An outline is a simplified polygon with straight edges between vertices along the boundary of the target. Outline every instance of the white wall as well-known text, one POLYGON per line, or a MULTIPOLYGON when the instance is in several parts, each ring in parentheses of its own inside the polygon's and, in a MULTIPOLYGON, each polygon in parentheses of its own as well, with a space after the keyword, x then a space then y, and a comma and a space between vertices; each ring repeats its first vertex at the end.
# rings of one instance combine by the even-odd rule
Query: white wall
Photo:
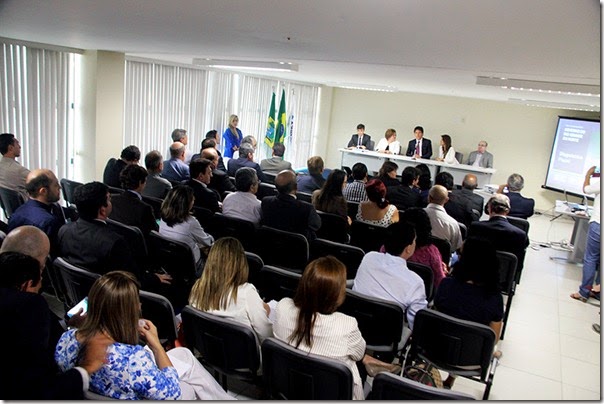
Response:
POLYGON ((424 126, 425 137, 432 140, 434 154, 436 154, 441 134, 450 134, 455 150, 464 153, 464 161, 480 140, 488 140, 488 149, 494 156, 494 167, 497 171, 492 178, 494 183, 505 183, 508 176, 516 171, 525 178, 525 188, 521 194, 536 199, 536 209, 546 210, 552 208, 555 200, 560 198, 561 194, 542 189, 548 165, 558 115, 566 116, 599 118, 599 114, 524 106, 507 103, 456 97, 428 95, 411 93, 385 93, 335 88, 332 93, 329 126, 319 130, 319 135, 328 137, 326 148, 317 152, 326 158, 326 167, 339 167, 341 156, 337 149, 346 146, 358 123, 364 123, 368 134, 377 142, 391 126, 397 131, 397 138, 403 146, 404 151, 409 140, 413 139, 413 128, 418 125, 424 126))

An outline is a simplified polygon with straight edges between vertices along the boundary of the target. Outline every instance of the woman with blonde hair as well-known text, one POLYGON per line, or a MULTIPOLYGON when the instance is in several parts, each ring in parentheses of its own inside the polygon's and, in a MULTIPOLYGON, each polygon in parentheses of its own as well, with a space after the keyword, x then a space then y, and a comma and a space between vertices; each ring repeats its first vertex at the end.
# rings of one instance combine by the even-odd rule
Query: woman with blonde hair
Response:
POLYGON ((444 162, 448 164, 459 164, 455 157, 455 151, 452 145, 452 141, 450 136, 446 134, 442 134, 441 138, 439 150, 439 157, 435 159, 438 161, 444 162))
POLYGON ((86 317, 80 328, 66 331, 59 340, 55 353, 55 361, 63 371, 77 366, 81 349, 86 346, 88 339, 101 332, 114 341, 107 351, 107 362, 101 369, 91 375, 89 388, 92 392, 116 399, 147 399, 154 400, 177 399, 202 399, 206 400, 231 399, 214 379, 187 348, 175 348, 166 352, 159 340, 156 327, 151 321, 140 318, 139 284, 133 274, 123 271, 111 271, 95 281, 88 296, 88 309, 86 317), (147 343, 146 347, 139 345, 140 337, 147 343))
POLYGON ((346 268, 344 264, 332 256, 317 258, 307 265, 300 281, 294 299, 284 298, 277 304, 274 328, 275 337, 303 351, 341 361, 349 367, 353 376, 353 399, 358 400, 364 399, 363 384, 357 363, 362 361, 366 371, 372 377, 380 371, 398 372, 401 366, 385 363, 365 354, 366 343, 361 334, 356 319, 337 311, 344 301, 346 294, 346 268))
POLYGON ((366 192, 369 200, 360 203, 357 211, 356 220, 363 222, 380 226, 387 227, 391 224, 399 221, 399 213, 397 207, 386 200, 386 187, 382 181, 378 179, 373 179, 365 185, 366 192))
POLYGON ((230 237, 225 237, 216 241, 210 250, 202 276, 195 283, 189 296, 189 304, 198 310, 230 318, 249 326, 253 329, 260 344, 265 338, 273 336, 272 326, 268 319, 269 307, 260 297, 254 285, 247 282, 249 271, 248 265, 244 250, 241 244, 237 239, 230 237))
POLYGON ((397 141, 397 134, 395 129, 390 128, 385 131, 385 137, 381 139, 378 143, 376 150, 383 153, 390 154, 398 155, 400 151, 400 142, 397 141))
POLYGON ((237 128, 239 120, 238 115, 232 114, 229 118, 228 126, 225 130, 222 136, 225 142, 224 151, 224 157, 232 158, 234 151, 238 150, 240 145, 243 138, 243 135, 240 129, 237 128))
POLYGON ((165 237, 186 243, 192 249, 196 264, 196 273, 199 277, 203 268, 204 262, 201 250, 211 246, 214 242, 214 238, 205 232, 195 217, 190 214, 194 204, 194 198, 193 189, 188 186, 180 185, 171 189, 168 193, 161 206, 161 219, 159 229, 159 233, 165 237))

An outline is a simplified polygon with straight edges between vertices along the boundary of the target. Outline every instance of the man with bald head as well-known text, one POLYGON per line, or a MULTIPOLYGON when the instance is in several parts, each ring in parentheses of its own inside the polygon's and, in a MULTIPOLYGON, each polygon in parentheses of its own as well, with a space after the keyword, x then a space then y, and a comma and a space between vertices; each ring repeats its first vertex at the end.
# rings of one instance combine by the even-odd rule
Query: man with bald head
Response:
POLYGON ((165 161, 163 170, 161 174, 162 177, 175 182, 182 182, 187 180, 190 178, 189 167, 185 162, 185 151, 186 149, 184 144, 180 142, 174 142, 170 147, 170 159, 165 161))
POLYGON ((278 195, 274 196, 268 196, 262 199, 261 208, 261 213, 262 217, 261 224, 282 230, 302 234, 310 241, 316 238, 315 232, 321 227, 321 219, 312 204, 297 199, 296 196, 297 187, 296 176, 292 171, 284 170, 279 173, 275 179, 275 185, 278 191, 278 195))
POLYGON ((429 190, 428 205, 424 210, 427 212, 431 223, 433 236, 441 239, 445 239, 450 242, 452 251, 459 249, 462 244, 462 238, 460 228, 458 223, 455 219, 448 215, 444 207, 449 198, 447 189, 441 185, 435 185, 429 190))
POLYGON ((463 180, 461 189, 455 189, 452 191, 452 195, 459 204, 469 207, 472 212, 472 217, 473 221, 479 220, 483 212, 484 200, 482 196, 474 193, 474 191, 477 187, 477 177, 473 174, 466 174, 463 180))
POLYGON ((58 180, 53 172, 47 169, 37 169, 32 171, 27 175, 26 184, 26 189, 29 195, 29 200, 17 209, 9 219, 8 228, 9 232, 18 227, 28 225, 34 226, 42 230, 47 235, 51 242, 52 250, 52 255, 56 257, 57 239, 57 235, 60 228, 65 224, 66 220, 62 209, 57 203, 60 198, 61 187, 58 180))
POLYGON ((234 192, 237 190, 235 186, 229 178, 228 174, 225 171, 218 169, 219 156, 218 152, 215 148, 211 147, 209 148, 201 149, 201 157, 210 161, 212 169, 212 175, 208 187, 217 191, 222 199, 224 199, 226 195, 226 191, 234 192))

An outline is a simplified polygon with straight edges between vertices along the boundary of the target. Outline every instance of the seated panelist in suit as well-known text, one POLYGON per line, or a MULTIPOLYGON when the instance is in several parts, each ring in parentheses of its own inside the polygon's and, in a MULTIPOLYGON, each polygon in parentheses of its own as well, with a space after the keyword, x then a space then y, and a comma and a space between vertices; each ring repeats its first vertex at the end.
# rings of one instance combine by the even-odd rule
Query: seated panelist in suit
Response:
POLYGON ((219 212, 221 209, 220 197, 217 191, 208 187, 212 177, 212 164, 210 160, 203 158, 192 161, 189 166, 190 170, 191 179, 185 182, 186 185, 193 189, 194 195, 194 205, 200 207, 208 209, 214 212, 219 212))
POLYGON ((481 140, 478 144, 478 149, 470 153, 468 159, 467 164, 478 167, 487 168, 493 168, 493 155, 486 150, 488 144, 485 140, 481 140))
POLYGON ((415 139, 410 140, 406 152, 406 156, 412 157, 418 159, 420 158, 429 159, 432 157, 432 148, 431 141, 428 139, 423 137, 424 135, 424 129, 420 126, 416 126, 414 129, 414 133, 415 139))
POLYGON ((111 212, 109 218, 128 225, 138 227, 145 237, 153 230, 158 230, 159 227, 153 212, 153 208, 148 204, 142 201, 142 192, 145 188, 147 175, 147 170, 138 165, 129 165, 120 173, 120 180, 125 193, 112 196, 112 203, 113 207, 111 212))
POLYGON ((302 234, 310 241, 316 238, 316 232, 321 226, 321 219, 312 204, 300 200, 295 197, 297 189, 296 177, 294 173, 288 170, 284 170, 277 175, 275 179, 275 185, 278 192, 277 196, 268 196, 262 199, 261 206, 261 224, 271 227, 286 231, 302 234))
POLYGON ((352 148, 366 149, 373 150, 369 147, 369 143, 371 139, 371 135, 365 134, 365 125, 361 123, 357 125, 357 134, 352 135, 347 147, 352 148))

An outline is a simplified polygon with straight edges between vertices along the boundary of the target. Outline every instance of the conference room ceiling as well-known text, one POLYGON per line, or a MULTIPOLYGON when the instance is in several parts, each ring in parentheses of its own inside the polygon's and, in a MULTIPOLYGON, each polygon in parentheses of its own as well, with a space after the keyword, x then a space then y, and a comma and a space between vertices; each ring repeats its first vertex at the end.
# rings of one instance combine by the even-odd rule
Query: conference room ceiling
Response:
POLYGON ((493 77, 522 80, 597 86, 598 95, 600 86, 601 10, 598 0, 171 0, 2 0, 0 4, 0 37, 78 48, 123 52, 130 56, 161 60, 190 66, 194 58, 292 62, 300 65, 297 72, 257 72, 253 74, 331 86, 388 89, 406 92, 457 96, 527 104, 543 103, 554 108, 600 110, 600 96, 591 96, 516 90, 477 84, 477 77, 493 77))

